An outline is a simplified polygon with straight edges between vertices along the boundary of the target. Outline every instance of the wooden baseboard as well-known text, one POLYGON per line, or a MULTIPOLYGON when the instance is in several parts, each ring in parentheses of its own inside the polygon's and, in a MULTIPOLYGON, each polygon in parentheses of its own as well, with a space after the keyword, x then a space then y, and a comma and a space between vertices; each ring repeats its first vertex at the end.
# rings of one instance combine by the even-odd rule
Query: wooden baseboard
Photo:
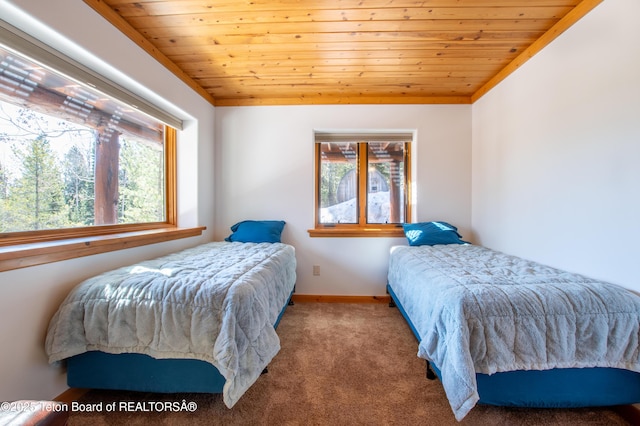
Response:
POLYGON ((389 303, 391 299, 389 295, 375 296, 349 296, 327 295, 317 295, 293 294, 292 299, 294 302, 305 303, 315 302, 316 303, 361 303, 389 303))

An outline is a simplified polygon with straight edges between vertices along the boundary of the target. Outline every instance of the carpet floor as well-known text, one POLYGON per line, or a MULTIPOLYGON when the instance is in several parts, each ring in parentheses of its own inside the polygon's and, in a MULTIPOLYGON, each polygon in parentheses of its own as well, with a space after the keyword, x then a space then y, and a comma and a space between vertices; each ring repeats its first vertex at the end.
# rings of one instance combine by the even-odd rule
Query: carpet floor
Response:
POLYGON ((440 382, 425 379, 425 362, 417 357, 417 342, 398 310, 383 304, 298 303, 287 308, 278 329, 282 348, 270 365, 268 373, 261 376, 232 409, 227 409, 219 395, 197 394, 160 394, 91 390, 78 401, 83 404, 102 404, 101 411, 91 412, 71 411, 68 426, 139 425, 442 425, 624 425, 630 424, 613 409, 603 408, 568 409, 540 409, 506 408, 477 405, 460 423, 455 420, 440 382), (148 405, 149 402, 183 403, 190 408, 174 412, 161 409, 162 405, 148 405), (117 403, 115 411, 107 412, 105 405, 117 403))

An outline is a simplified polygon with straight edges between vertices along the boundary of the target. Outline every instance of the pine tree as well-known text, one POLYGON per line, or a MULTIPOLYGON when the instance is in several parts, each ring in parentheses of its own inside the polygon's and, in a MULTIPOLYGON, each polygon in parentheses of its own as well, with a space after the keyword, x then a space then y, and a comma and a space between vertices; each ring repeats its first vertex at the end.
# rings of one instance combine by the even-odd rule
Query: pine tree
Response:
POLYGON ((119 181, 119 219, 119 223, 159 222, 164 220, 164 172, 163 151, 150 145, 133 140, 129 140, 122 138, 121 143, 119 181))
POLYGON ((57 165, 46 135, 42 134, 21 148, 14 146, 14 155, 21 160, 22 175, 10 186, 8 204, 14 230, 35 230, 61 228, 67 225, 68 221, 67 209, 64 200, 62 175, 57 165))
POLYGON ((94 188, 94 175, 93 171, 94 163, 94 155, 93 144, 88 150, 80 149, 77 145, 73 145, 65 155, 64 166, 64 198, 69 210, 69 219, 72 225, 77 226, 89 226, 94 224, 94 203, 95 199, 94 188))
POLYGON ((5 232, 6 224, 9 218, 7 214, 7 202, 8 194, 9 176, 4 165, 0 162, 0 232, 5 232))

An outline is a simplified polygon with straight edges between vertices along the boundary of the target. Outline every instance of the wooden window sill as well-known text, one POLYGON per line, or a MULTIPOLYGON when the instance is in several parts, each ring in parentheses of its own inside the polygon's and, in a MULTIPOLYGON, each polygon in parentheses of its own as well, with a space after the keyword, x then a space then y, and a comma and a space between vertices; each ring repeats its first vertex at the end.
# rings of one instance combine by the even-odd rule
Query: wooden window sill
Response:
POLYGON ((403 228, 399 227, 391 228, 352 228, 336 227, 334 228, 323 228, 309 229, 308 232, 311 237, 395 237, 405 237, 403 228))
POLYGON ((145 245, 201 235, 205 227, 183 228, 168 227, 161 228, 119 233, 63 239, 59 240, 27 243, 0 247, 0 272, 75 258, 145 245))

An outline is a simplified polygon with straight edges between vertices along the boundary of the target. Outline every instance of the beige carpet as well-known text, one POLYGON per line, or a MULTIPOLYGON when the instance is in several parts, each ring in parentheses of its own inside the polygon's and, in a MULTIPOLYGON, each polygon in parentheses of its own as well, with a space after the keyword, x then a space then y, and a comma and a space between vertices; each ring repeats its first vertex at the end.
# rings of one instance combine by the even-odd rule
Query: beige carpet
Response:
POLYGON ((288 308, 278 328, 282 349, 269 367, 269 372, 261 377, 232 409, 226 409, 219 395, 182 394, 168 395, 93 390, 79 401, 85 403, 103 403, 101 412, 91 413, 71 412, 69 425, 318 425, 625 425, 629 424, 616 411, 609 409, 510 409, 477 405, 461 423, 456 422, 439 381, 425 379, 425 362, 417 357, 417 343, 399 311, 384 304, 351 304, 299 303, 288 308), (194 411, 166 412, 137 412, 117 409, 110 413, 106 412, 106 404, 138 403, 150 402, 190 403, 194 411))

